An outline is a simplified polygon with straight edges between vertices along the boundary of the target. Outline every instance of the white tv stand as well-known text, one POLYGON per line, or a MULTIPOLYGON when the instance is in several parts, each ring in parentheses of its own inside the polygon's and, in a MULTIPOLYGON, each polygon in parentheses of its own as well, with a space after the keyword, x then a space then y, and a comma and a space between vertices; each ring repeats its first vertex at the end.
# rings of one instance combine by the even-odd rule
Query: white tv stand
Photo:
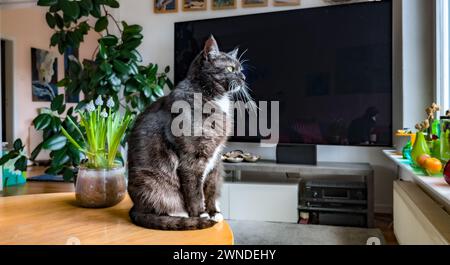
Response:
POLYGON ((279 180, 272 180, 260 179, 248 181, 242 178, 242 171, 255 172, 290 173, 294 174, 316 176, 356 176, 363 177, 367 186, 368 208, 368 218, 367 222, 369 227, 374 227, 374 179, 373 168, 368 163, 354 163, 320 162, 316 165, 279 164, 274 161, 266 160, 262 160, 255 163, 224 163, 224 170, 233 172, 231 178, 226 179, 222 192, 222 210, 226 218, 231 219, 239 219, 252 220, 296 223, 298 219, 298 189, 299 179, 294 178, 279 180))

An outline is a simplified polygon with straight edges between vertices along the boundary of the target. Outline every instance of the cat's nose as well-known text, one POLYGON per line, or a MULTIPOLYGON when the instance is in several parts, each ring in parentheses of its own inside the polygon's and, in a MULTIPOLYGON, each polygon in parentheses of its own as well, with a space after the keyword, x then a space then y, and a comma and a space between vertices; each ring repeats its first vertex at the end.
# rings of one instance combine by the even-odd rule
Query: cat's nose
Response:
POLYGON ((239 73, 239 77, 243 80, 246 80, 246 78, 244 74, 243 73, 239 73))

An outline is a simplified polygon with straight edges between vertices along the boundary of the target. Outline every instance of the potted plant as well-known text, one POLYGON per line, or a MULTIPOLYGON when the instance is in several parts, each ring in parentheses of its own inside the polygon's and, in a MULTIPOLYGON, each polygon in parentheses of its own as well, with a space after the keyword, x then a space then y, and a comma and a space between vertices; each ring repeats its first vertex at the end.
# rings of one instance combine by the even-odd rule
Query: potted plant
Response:
MULTIPOLYGON (((138 25, 131 25, 123 21, 119 21, 110 13, 111 9, 118 8, 120 3, 116 0, 82 0, 78 1, 64 0, 39 0, 37 4, 48 8, 45 18, 48 25, 54 32, 50 40, 50 46, 58 47, 58 51, 62 54, 69 48, 75 49, 79 47, 88 33, 93 30, 99 34, 98 45, 91 61, 80 62, 75 58, 69 56, 68 73, 65 78, 59 81, 58 85, 65 88, 66 93, 75 94, 83 92, 85 98, 75 106, 67 109, 64 99, 64 95, 59 95, 53 98, 49 107, 42 109, 37 117, 33 121, 35 128, 43 132, 43 141, 31 153, 31 157, 25 156, 23 141, 17 139, 14 144, 14 150, 0 158, 0 166, 11 160, 15 160, 15 169, 25 171, 27 166, 27 161, 35 159, 42 149, 50 150, 51 165, 45 172, 51 174, 61 174, 66 181, 72 180, 80 169, 92 170, 92 166, 100 162, 98 154, 92 156, 76 146, 92 148, 96 143, 90 141, 85 134, 87 129, 83 123, 76 129, 78 114, 83 119, 87 119, 86 106, 100 97, 114 103, 111 107, 106 106, 108 117, 112 116, 117 117, 119 109, 130 115, 139 113, 164 94, 164 87, 172 89, 173 85, 167 75, 170 70, 167 66, 162 73, 156 64, 143 65, 141 56, 137 49, 142 43, 142 27, 138 25), (117 33, 112 33, 111 27, 115 27, 117 33), (69 135, 72 139, 68 141, 69 135)), ((120 129, 126 128, 122 135, 126 138, 127 132, 131 125, 131 120, 120 129)), ((106 144, 106 150, 94 149, 99 152, 109 151, 110 147, 106 144)), ((108 155, 108 159, 118 159, 112 155, 108 155)), ((103 165, 97 168, 111 168, 103 165)), ((100 130, 96 127, 90 128, 94 130, 100 130)), ((117 133, 113 130, 108 133, 117 133)))
POLYGON ((126 193, 125 172, 125 166, 119 152, 120 144, 128 127, 132 120, 132 114, 128 112, 123 115, 114 110, 115 103, 113 99, 109 97, 105 106, 101 95, 96 100, 87 104, 83 110, 79 111, 80 121, 80 127, 69 117, 68 119, 71 126, 66 130, 63 126, 61 129, 63 134, 73 146, 82 153, 84 158, 78 170, 78 175, 76 181, 76 199, 80 206, 92 208, 107 207, 112 206, 120 202, 124 197, 126 193), (74 134, 83 140, 80 141, 75 140, 74 134))

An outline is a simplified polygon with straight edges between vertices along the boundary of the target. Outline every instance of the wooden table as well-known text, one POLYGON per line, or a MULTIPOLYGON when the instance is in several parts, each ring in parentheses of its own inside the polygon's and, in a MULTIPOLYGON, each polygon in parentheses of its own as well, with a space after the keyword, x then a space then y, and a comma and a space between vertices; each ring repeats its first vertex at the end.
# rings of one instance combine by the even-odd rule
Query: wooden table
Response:
POLYGON ((57 193, 8 197, 0 198, 0 244, 80 244, 84 245, 95 244, 142 244, 205 245, 212 244, 229 245, 233 244, 233 235, 229 226, 225 221, 217 224, 213 227, 207 229, 194 231, 163 231, 146 229, 133 225, 128 216, 128 212, 132 205, 131 201, 128 197, 123 201, 114 207, 102 209, 87 209, 76 206, 74 193, 57 193))

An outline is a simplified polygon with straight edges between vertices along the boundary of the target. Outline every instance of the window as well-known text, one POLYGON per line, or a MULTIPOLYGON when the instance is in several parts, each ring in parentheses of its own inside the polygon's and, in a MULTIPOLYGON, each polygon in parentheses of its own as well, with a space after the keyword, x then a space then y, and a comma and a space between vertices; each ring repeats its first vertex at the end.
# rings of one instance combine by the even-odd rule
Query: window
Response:
MULTIPOLYGON (((449 58, 450 54, 450 42, 449 40, 450 20, 449 16, 450 12, 450 7, 449 0, 436 0, 436 19, 437 17, 436 26, 437 31, 436 33, 437 47, 436 51, 437 73, 437 93, 436 97, 440 105, 446 110, 450 109, 450 86, 449 88, 450 80, 450 62, 449 58)), ((445 114, 442 111, 441 114, 445 114)))

